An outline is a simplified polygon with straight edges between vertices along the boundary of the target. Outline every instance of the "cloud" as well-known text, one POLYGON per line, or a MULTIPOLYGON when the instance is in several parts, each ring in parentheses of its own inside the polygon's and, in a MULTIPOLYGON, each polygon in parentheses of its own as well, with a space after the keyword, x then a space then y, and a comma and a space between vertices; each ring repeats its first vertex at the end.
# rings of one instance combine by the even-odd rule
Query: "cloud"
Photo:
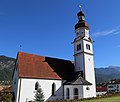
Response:
POLYGON ((102 36, 115 35, 120 34, 120 26, 117 26, 116 28, 108 30, 97 32, 96 32, 92 34, 91 35, 95 37, 102 36))
POLYGON ((120 45, 117 45, 117 48, 120 48, 120 45))

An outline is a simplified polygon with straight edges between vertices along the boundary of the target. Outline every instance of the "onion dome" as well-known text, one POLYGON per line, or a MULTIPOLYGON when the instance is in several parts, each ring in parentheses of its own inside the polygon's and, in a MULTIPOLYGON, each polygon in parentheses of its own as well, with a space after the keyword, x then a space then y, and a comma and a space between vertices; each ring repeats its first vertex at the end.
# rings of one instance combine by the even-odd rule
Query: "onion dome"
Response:
POLYGON ((78 18, 80 16, 85 16, 83 11, 81 11, 77 13, 78 18))
MULTIPOLYGON (((87 22, 85 22, 85 15, 83 11, 82 10, 82 9, 79 10, 81 11, 77 13, 78 18, 78 22, 75 26, 75 30, 80 27, 87 27, 89 30, 89 26, 87 22)), ((80 7, 81 9, 81 6, 80 7)))

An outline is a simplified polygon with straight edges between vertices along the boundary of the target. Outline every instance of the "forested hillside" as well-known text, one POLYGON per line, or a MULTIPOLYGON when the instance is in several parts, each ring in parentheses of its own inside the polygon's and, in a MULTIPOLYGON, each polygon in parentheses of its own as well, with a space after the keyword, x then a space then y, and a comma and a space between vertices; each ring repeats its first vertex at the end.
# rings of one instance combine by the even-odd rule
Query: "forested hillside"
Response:
MULTIPOLYGON (((108 66, 110 67, 102 68, 95 68, 96 82, 97 83, 107 82, 112 79, 120 79, 120 67, 114 66, 108 66)), ((0 81, 12 81, 12 77, 13 69, 14 69, 15 59, 13 58, 8 57, 4 56, 0 56, 0 81)))
POLYGON ((4 56, 0 56, 0 79, 1 83, 3 81, 11 81, 12 79, 12 75, 15 62, 15 59, 13 58, 8 57, 4 56))

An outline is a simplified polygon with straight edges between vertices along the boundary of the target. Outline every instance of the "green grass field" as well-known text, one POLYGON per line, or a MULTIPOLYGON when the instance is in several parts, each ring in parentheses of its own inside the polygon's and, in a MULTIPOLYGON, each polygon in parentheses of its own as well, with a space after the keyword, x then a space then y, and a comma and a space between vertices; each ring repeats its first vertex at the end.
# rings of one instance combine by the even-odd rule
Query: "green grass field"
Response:
POLYGON ((105 98, 95 99, 89 100, 79 101, 82 102, 120 102, 120 96, 114 96, 105 98))

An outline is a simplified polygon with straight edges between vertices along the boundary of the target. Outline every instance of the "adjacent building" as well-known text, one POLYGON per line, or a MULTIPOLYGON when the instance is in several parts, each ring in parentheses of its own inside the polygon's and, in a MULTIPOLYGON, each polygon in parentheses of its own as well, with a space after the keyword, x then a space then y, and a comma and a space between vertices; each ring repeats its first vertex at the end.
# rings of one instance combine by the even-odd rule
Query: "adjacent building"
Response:
POLYGON ((96 86, 96 95, 98 96, 102 96, 106 94, 107 92, 107 88, 106 83, 102 83, 96 86))
POLYGON ((107 92, 120 92, 120 79, 116 79, 112 80, 107 83, 107 92))

